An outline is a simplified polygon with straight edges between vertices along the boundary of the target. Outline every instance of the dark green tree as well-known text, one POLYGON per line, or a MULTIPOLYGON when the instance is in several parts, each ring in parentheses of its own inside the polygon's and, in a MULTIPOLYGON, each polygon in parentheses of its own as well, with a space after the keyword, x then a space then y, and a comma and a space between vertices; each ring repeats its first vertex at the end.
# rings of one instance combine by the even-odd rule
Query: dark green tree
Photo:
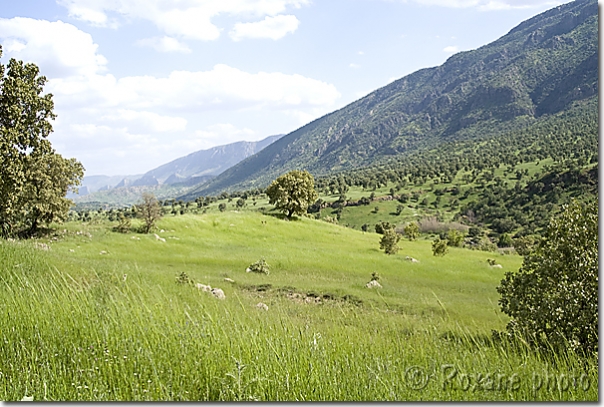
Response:
POLYGON ((277 209, 284 213, 289 220, 294 215, 301 215, 306 212, 309 206, 317 200, 318 195, 314 187, 314 178, 309 172, 305 171, 293 170, 275 179, 267 189, 266 192, 269 198, 269 203, 274 204, 277 209))
POLYGON ((65 219, 70 205, 68 200, 64 199, 68 189, 79 184, 83 174, 83 167, 74 160, 65 160, 60 155, 55 153, 47 139, 52 131, 51 121, 56 117, 53 111, 54 106, 51 94, 42 95, 46 78, 40 75, 37 65, 11 59, 6 67, 0 63, 0 234, 4 236, 14 235, 20 232, 27 235, 35 232, 40 224, 65 219))
POLYGON ((523 266, 516 272, 507 272, 497 290, 501 295, 499 303, 503 312, 512 318, 507 326, 508 332, 520 334, 536 344, 548 343, 558 348, 571 347, 589 353, 598 351, 598 213, 597 201, 587 204, 573 200, 569 205, 565 205, 563 213, 551 220, 544 237, 536 248, 524 258, 523 266))
POLYGON ((398 243, 401 237, 393 228, 385 229, 382 237, 380 241, 380 249, 384 250, 386 254, 395 254, 399 251, 398 243))

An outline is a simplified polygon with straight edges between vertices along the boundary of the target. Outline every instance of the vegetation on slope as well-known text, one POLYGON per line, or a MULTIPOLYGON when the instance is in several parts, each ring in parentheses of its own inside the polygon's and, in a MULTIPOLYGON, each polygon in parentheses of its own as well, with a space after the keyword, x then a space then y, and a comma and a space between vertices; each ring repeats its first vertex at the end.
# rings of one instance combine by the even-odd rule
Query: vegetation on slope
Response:
POLYGON ((451 248, 445 259, 432 256, 429 241, 404 242, 399 254, 386 256, 379 251, 379 237, 309 219, 288 222, 256 213, 218 213, 167 217, 159 221, 157 233, 167 240, 163 242, 150 235, 134 235, 109 232, 109 224, 67 223, 55 238, 26 242, 0 241, 0 290, 5 301, 0 306, 0 399, 17 401, 26 395, 38 400, 512 400, 595 400, 598 396, 597 359, 585 359, 571 351, 560 354, 537 353, 522 344, 490 339, 490 330, 504 328, 507 318, 498 311, 495 287, 505 271, 519 268, 520 256, 498 256, 502 269, 489 267, 487 253, 451 248), (183 273, 195 282, 222 288, 227 297, 221 301, 183 281, 183 273), (270 275, 245 272, 245 267, 263 256, 271 266, 270 275), (378 270, 382 290, 363 287, 378 270), (413 255, 420 263, 406 262, 405 255, 413 255), (267 304, 268 310, 256 306, 260 302, 267 304))

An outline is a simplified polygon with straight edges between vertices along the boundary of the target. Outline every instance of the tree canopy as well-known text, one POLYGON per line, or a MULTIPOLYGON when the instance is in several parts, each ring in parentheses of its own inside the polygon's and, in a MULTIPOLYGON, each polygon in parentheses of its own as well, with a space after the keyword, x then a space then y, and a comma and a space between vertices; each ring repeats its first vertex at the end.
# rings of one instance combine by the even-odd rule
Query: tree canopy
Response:
POLYGON ((266 193, 268 194, 270 204, 275 204, 276 208, 284 213, 289 220, 294 214, 301 215, 306 212, 309 206, 317 200, 318 195, 314 187, 314 178, 308 171, 293 170, 275 179, 267 189, 266 193))
POLYGON ((551 345, 581 349, 588 352, 597 351, 598 337, 598 210, 596 201, 586 204, 574 200, 570 205, 566 205, 561 215, 553 218, 550 223, 545 236, 534 250, 525 257, 523 264, 518 272, 508 272, 497 289, 501 296, 500 303, 502 311, 512 318, 508 326, 509 332, 519 333, 538 343, 545 340, 551 345))
MULTIPOLYGON (((36 232, 40 224, 65 219, 71 203, 65 197, 67 191, 80 183, 84 170, 83 165, 74 159, 67 160, 54 151, 47 138, 53 130, 50 121, 56 117, 53 111, 54 106, 51 94, 42 94, 46 78, 40 75, 37 65, 11 59, 6 67, 0 63, 0 236, 20 235, 30 235, 36 232)), ((0 58, 3 51, 0 47, 0 58)))

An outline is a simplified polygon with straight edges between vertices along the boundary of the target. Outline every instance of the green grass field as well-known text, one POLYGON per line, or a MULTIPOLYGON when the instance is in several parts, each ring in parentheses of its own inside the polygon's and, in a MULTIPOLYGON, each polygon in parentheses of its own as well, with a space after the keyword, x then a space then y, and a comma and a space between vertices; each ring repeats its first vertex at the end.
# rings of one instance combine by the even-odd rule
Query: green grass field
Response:
POLYGON ((14 401, 30 395, 40 400, 598 400, 598 360, 585 360, 576 355, 539 353, 519 343, 492 341, 491 330, 503 330, 508 318, 498 310, 496 288, 505 271, 519 269, 522 257, 454 248, 445 257, 433 257, 430 240, 401 241, 399 254, 388 256, 378 249, 380 236, 308 218, 289 221, 251 211, 231 211, 163 217, 155 231, 165 242, 152 235, 114 233, 109 222, 69 223, 59 226, 55 238, 22 242, 0 241, 0 325, 0 399, 14 401), (192 281, 224 289, 224 301, 176 279, 183 271, 192 281), (270 275, 246 273, 245 268, 262 257, 270 266, 270 275), (379 273, 382 289, 365 288, 373 272, 379 273), (490 268, 486 259, 494 258, 503 268, 490 268), (269 310, 256 307, 262 301, 269 310), (420 263, 407 262, 406 255, 420 263))

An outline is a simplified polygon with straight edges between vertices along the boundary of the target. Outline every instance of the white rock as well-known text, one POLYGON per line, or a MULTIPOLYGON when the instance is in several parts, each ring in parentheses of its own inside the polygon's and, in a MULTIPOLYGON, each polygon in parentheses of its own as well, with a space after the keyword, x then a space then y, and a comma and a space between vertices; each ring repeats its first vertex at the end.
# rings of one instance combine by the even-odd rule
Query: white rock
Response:
POLYGON ((375 280, 371 280, 370 282, 366 284, 366 288, 382 288, 382 286, 379 282, 375 280))
POLYGON ((230 278, 229 278, 224 278, 224 281, 232 283, 236 282, 232 279, 230 278))
POLYGON ((212 287, 208 285, 200 284, 202 283, 197 283, 196 286, 196 288, 202 291, 207 292, 208 292, 212 291, 212 287))
POLYGON ((260 302, 255 306, 259 309, 263 309, 262 310, 268 311, 268 305, 265 304, 261 302, 260 302))
POLYGON ((157 240, 162 242, 166 242, 166 240, 158 235, 156 234, 154 234, 154 235, 156 239, 157 240))
POLYGON ((494 268, 502 268, 502 265, 500 264, 495 264, 490 267, 494 268))
POLYGON ((226 297, 223 290, 218 288, 215 288, 211 290, 211 292, 217 299, 224 300, 226 297))
POLYGON ((107 254, 107 251, 104 251, 104 250, 100 252, 100 255, 104 255, 107 254))
POLYGON ((412 257, 408 256, 407 257, 406 255, 405 260, 409 261, 413 263, 419 263, 419 260, 416 259, 412 257))

